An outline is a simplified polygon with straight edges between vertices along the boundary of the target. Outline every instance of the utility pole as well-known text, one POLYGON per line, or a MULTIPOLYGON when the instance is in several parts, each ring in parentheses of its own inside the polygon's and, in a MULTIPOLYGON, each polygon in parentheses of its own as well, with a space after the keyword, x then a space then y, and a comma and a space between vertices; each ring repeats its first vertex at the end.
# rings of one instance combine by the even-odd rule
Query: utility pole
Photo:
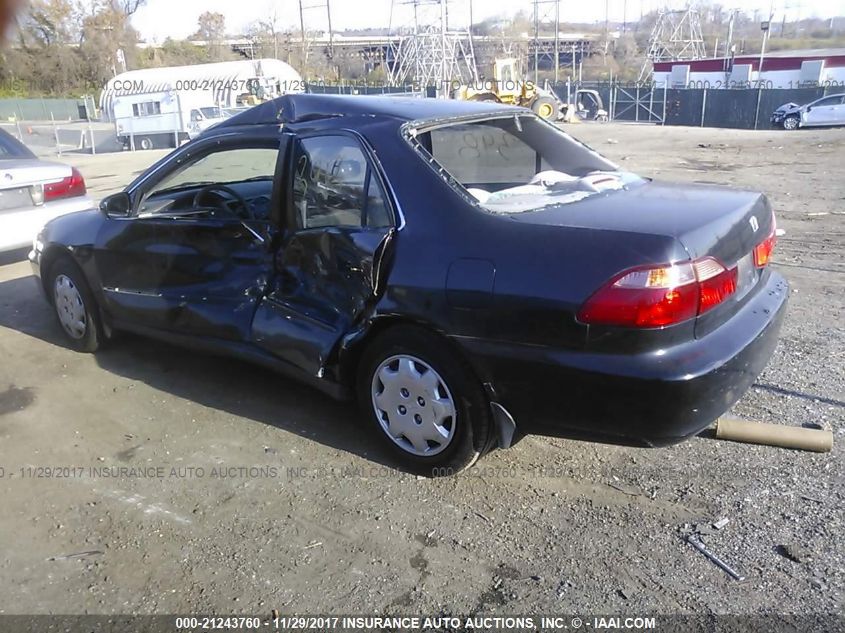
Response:
POLYGON ((627 0, 623 0, 623 21, 622 30, 623 36, 626 32, 627 28, 627 0))
POLYGON ((334 56, 333 45, 333 35, 331 19, 330 0, 326 0, 326 5, 327 19, 329 40, 328 53, 329 59, 333 61, 334 56))
POLYGON ((301 59, 302 67, 301 72, 305 73, 306 71, 305 67, 307 60, 307 49, 305 29, 304 18, 304 11, 303 4, 302 0, 299 0, 299 7, 301 31, 302 61, 301 59))
POLYGON ((553 64, 555 81, 559 80, 560 46, 560 0, 533 0, 534 26, 533 44, 534 48, 534 83, 538 83, 539 62, 541 57, 553 64), (554 39, 553 48, 548 41, 541 41, 541 31, 543 23, 550 24, 554 30, 554 39))
POLYGON ((555 57, 554 62, 554 80, 556 84, 559 80, 559 74, 560 52, 559 48, 560 40, 559 42, 560 28, 560 0, 555 0, 555 40, 554 47, 555 45, 554 53, 555 57))
POLYGON ((441 49, 442 53, 439 85, 437 89, 438 93, 438 97, 449 98, 448 89, 450 78, 447 77, 448 59, 449 53, 447 45, 447 38, 448 22, 446 0, 440 0, 441 30, 441 49))
POLYGON ((322 9, 325 8, 327 17, 328 37, 328 46, 325 52, 327 58, 331 63, 334 57, 333 42, 333 34, 331 21, 330 0, 319 0, 314 4, 305 5, 303 0, 299 0, 299 10, 302 47, 302 58, 303 72, 307 72, 307 61, 309 48, 306 35, 307 36, 304 18, 304 10, 322 9))
POLYGON ((733 42, 732 43, 735 20, 737 9, 731 10, 729 21, 728 31, 725 48, 725 58, 729 57, 731 53, 733 42))
MULTIPOLYGON (((468 37, 470 49, 474 51, 473 34, 473 0, 469 0, 469 20, 468 37)), ((477 81, 477 76, 472 78, 477 81)))
POLYGON ((534 84, 538 85, 539 80, 538 76, 539 56, 539 0, 534 0, 534 84))

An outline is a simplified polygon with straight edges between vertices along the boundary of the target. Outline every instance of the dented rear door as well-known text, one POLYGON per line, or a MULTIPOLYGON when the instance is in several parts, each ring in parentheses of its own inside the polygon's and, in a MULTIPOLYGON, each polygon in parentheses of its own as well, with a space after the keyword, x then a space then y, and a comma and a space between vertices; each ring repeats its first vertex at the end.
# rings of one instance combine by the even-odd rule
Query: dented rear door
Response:
POLYGON ((364 145, 353 134, 331 133, 296 139, 289 166, 286 229, 277 247, 273 288, 258 307, 252 326, 253 342, 314 376, 321 376, 340 339, 360 321, 368 316, 381 292, 389 266, 389 256, 395 222, 391 206, 386 197, 382 178, 364 145))

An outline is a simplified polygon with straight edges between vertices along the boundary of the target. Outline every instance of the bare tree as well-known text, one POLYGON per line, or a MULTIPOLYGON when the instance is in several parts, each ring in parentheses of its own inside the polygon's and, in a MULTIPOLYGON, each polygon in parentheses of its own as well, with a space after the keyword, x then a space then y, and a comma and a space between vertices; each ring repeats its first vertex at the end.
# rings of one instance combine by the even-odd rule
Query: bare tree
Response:
POLYGON ((79 46, 79 51, 83 59, 89 82, 93 85, 101 85, 114 75, 133 66, 136 58, 138 33, 131 27, 129 15, 124 12, 123 8, 112 0, 95 0, 90 13, 82 18, 82 39, 79 46))
POLYGON ((225 16, 218 12, 205 11, 198 18, 198 29, 193 38, 199 40, 205 41, 208 47, 209 57, 219 60, 223 59, 224 43, 226 33, 225 16))
POLYGON ((141 8, 147 4, 147 0, 115 0, 114 5, 127 16, 131 16, 137 12, 141 8))
POLYGON ((79 30, 78 13, 74 4, 71 0, 37 0, 32 2, 29 10, 19 19, 19 33, 30 44, 39 44, 44 46, 61 45, 67 45, 73 42, 79 30))

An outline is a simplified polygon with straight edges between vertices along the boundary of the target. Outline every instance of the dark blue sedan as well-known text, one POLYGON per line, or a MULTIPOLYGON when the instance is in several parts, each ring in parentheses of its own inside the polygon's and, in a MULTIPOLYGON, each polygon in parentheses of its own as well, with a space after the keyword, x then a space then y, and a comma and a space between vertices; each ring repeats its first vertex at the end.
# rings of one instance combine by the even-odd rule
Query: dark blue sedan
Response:
POLYGON ((786 281, 768 266, 775 240, 775 218, 765 195, 718 187, 653 182, 624 171, 524 108, 442 100, 301 95, 280 97, 235 116, 159 161, 122 191, 103 200, 100 207, 49 222, 37 240, 30 259, 71 346, 92 353, 117 330, 133 331, 200 350, 248 359, 311 385, 336 398, 356 398, 370 425, 407 467, 432 474, 456 472, 495 447, 506 447, 525 432, 543 432, 665 445, 698 433, 737 401, 762 371, 776 344, 788 293, 786 281))

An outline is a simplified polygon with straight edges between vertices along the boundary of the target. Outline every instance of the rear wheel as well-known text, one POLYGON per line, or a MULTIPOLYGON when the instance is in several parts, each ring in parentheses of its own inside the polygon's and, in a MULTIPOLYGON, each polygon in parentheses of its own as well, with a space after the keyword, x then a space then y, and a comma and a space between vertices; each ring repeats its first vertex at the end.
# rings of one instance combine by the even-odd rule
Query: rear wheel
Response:
POLYGON ((54 263, 50 269, 48 286, 57 320, 71 347, 82 352, 93 352, 97 350, 103 337, 96 304, 85 279, 78 267, 69 259, 62 257, 54 263))
POLYGON ((144 150, 149 150, 153 148, 154 144, 152 138, 145 136, 141 136, 143 137, 139 137, 138 142, 139 147, 144 150))
POLYGON ((783 126, 785 130, 794 130, 798 129, 800 121, 798 115, 790 115, 785 118, 783 122, 783 126))
POLYGON ((553 120, 557 119, 559 110, 557 102, 553 98, 546 96, 538 96, 531 104, 531 109, 540 117, 547 120, 553 120))
POLYGON ((429 476, 442 476, 456 473, 470 466, 489 449, 494 437, 488 401, 482 387, 464 361, 441 339, 419 328, 402 326, 393 328, 376 338, 364 354, 359 367, 357 394, 362 412, 388 447, 410 470, 429 476))

